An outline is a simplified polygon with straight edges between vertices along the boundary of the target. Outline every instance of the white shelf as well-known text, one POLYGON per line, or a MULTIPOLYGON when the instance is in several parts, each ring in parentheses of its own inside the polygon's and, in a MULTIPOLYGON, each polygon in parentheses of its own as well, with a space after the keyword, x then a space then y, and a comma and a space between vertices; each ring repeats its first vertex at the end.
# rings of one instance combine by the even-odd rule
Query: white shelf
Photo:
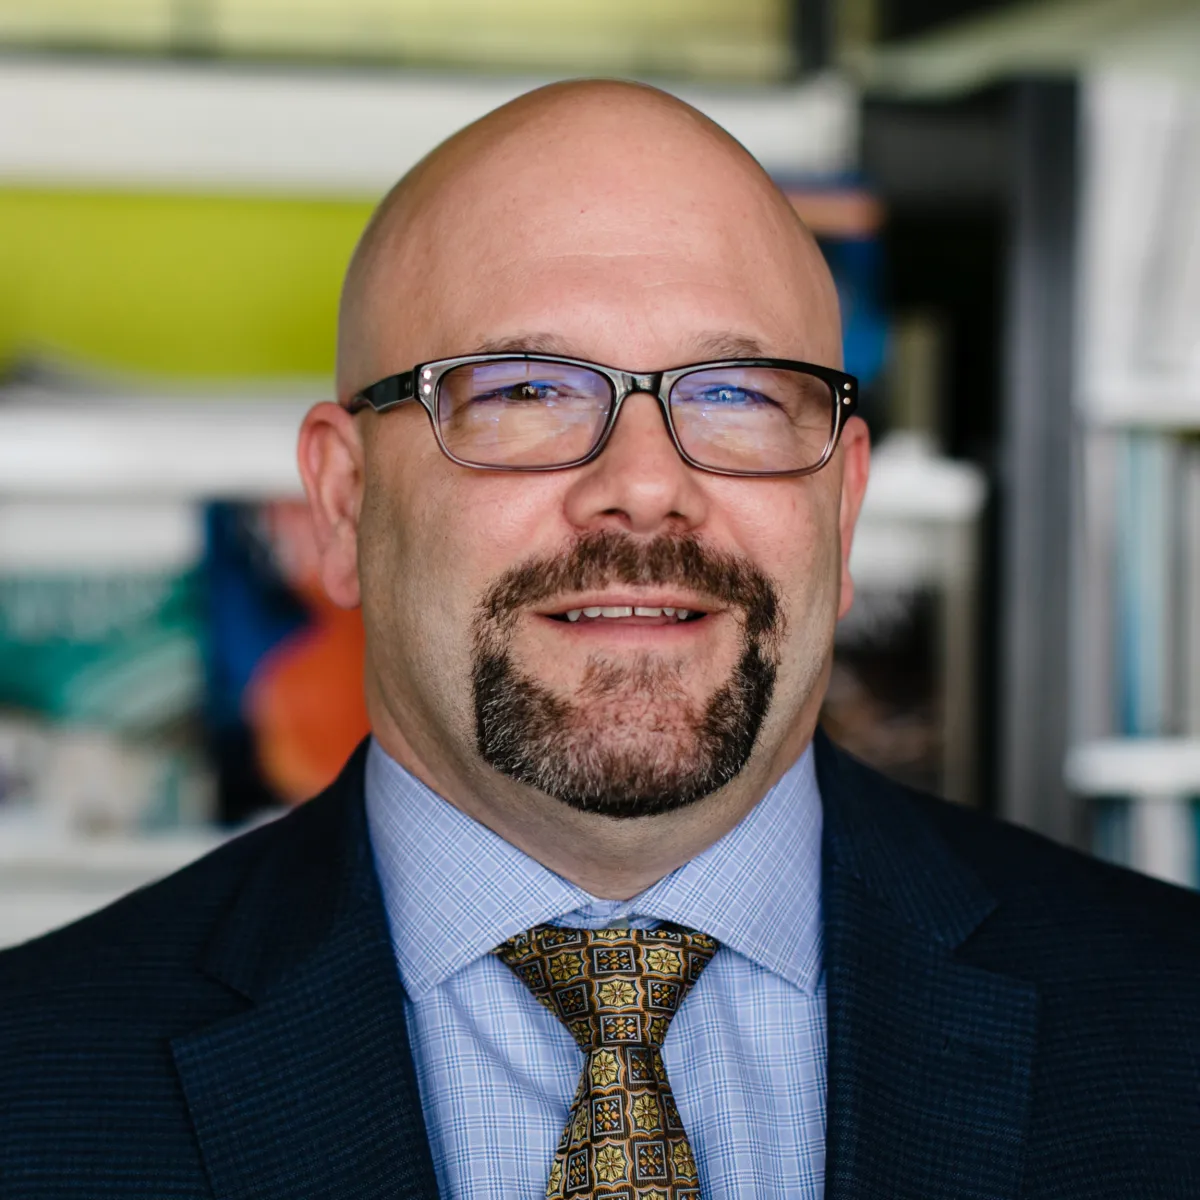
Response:
POLYGON ((0 497, 110 499, 260 498, 298 494, 300 487, 296 458, 296 438, 307 401, 220 398, 192 399, 173 397, 127 400, 59 394, 49 389, 22 387, 0 391, 0 497))
POLYGON ((931 584, 942 587, 972 586, 977 568, 976 523, 987 492, 983 474, 976 466, 930 455, 918 437, 894 435, 874 448, 868 487, 852 546, 851 573, 857 585, 887 589, 931 584))
POLYGON ((1094 427, 1104 429, 1142 429, 1166 432, 1200 431, 1200 380, 1186 381, 1175 379, 1163 381, 1148 379, 1111 380, 1084 392, 1080 401, 1080 412, 1085 422, 1094 427))
POLYGON ((967 94, 999 80, 1032 75, 1066 76, 1099 66, 1130 68, 1158 76, 1173 74, 1183 78, 1193 78, 1200 37, 1200 16, 1188 0, 1039 0, 1035 3, 1012 4, 946 24, 931 33, 863 54, 855 64, 866 86, 875 92, 912 99, 967 94))
POLYGON ((981 510, 986 494, 986 483, 982 472, 974 465, 933 455, 924 449, 920 441, 907 435, 893 435, 873 448, 870 477, 862 516, 871 521, 927 522, 936 525, 957 525, 974 520, 981 510))
POLYGON ((1075 791, 1089 796, 1122 795, 1177 797, 1200 794, 1200 738, 1111 738, 1078 745, 1069 752, 1065 768, 1067 783, 1075 791))
POLYGON ((1200 739, 1112 738, 1079 745, 1069 751, 1064 769, 1068 787, 1085 796, 1118 796, 1131 798, 1129 826, 1131 865, 1141 872, 1184 887, 1196 887, 1197 852, 1196 827, 1189 800, 1200 793, 1200 739))
POLYGON ((94 497, 54 498, 5 497, 0 487, 0 568, 12 572, 45 573, 61 572, 73 576, 113 572, 180 572, 193 566, 202 556, 205 535, 203 510, 191 500, 151 497, 108 499, 98 502, 94 497))
POLYGON ((93 837, 53 831, 32 824, 0 823, 0 877, 6 885, 14 873, 68 876, 81 882, 93 881, 103 885, 112 880, 134 879, 132 886, 169 874, 218 846, 226 836, 212 828, 158 833, 97 835, 93 837))
MULTIPOLYGON (((18 182, 316 196, 377 196, 441 141, 485 113, 548 79, 462 76, 360 70, 343 72, 196 64, 19 60, 13 57, 0 73, 0 112, 22 115, 0 123, 0 179, 18 182)), ((840 175, 853 167, 857 140, 857 94, 847 80, 829 74, 795 86, 767 88, 680 88, 677 93, 733 133, 768 169, 781 175, 840 175)))

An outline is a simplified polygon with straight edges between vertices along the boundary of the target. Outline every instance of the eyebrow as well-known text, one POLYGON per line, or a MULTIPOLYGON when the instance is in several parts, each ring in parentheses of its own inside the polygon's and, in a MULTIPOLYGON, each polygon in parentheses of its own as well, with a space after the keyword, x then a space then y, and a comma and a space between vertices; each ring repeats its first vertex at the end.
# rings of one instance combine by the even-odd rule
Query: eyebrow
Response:
MULTIPOLYGON (((572 358, 583 358, 567 340, 553 334, 544 332, 531 332, 485 341, 469 353, 476 354, 511 354, 530 353, 572 358)), ((689 353, 699 360, 733 358, 762 358, 771 356, 758 340, 748 335, 722 331, 700 334, 688 340, 689 353)))

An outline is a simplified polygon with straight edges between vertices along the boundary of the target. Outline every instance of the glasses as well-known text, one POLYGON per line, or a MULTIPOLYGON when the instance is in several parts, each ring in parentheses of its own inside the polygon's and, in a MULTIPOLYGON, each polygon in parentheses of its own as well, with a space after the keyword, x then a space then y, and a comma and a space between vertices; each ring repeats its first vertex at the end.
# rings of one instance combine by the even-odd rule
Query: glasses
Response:
POLYGON ((466 467, 514 471, 548 471, 584 465, 598 456, 608 441, 625 400, 634 392, 656 395, 673 445, 686 463, 703 471, 732 476, 805 475, 821 469, 831 458, 844 423, 857 407, 857 379, 829 367, 782 359, 730 359, 644 374, 625 372, 581 360, 537 354, 479 354, 424 363, 362 389, 347 405, 352 414, 368 407, 379 413, 416 400, 426 409, 442 452, 451 460, 466 467))

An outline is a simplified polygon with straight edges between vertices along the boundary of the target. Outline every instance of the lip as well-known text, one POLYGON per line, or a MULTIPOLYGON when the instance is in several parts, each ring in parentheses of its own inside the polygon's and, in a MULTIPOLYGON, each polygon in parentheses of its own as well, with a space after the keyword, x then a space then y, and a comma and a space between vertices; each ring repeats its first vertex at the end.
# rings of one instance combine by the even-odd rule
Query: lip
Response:
POLYGON ((685 609, 711 616, 723 610, 710 601, 680 593, 655 593, 607 592, 603 593, 588 593, 566 599, 555 599, 553 607, 543 606, 536 609, 536 615, 550 618, 560 617, 570 610, 592 607, 648 607, 685 609))

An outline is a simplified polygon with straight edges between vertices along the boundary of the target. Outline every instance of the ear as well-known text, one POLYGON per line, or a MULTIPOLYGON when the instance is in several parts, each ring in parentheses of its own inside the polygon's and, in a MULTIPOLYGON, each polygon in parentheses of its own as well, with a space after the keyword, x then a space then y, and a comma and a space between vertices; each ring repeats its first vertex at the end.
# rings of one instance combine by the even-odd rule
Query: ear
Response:
POLYGON ((360 602, 357 555, 357 536, 364 481, 362 436, 356 418, 339 405, 327 402, 315 405, 305 416, 299 435, 298 463, 315 531, 322 583, 331 601, 342 608, 355 608, 360 602))
POLYGON ((841 552, 841 580, 838 613, 839 621, 850 610, 854 594, 854 587, 849 567, 849 561, 853 537, 868 481, 870 452, 870 439, 868 427, 860 417, 851 417, 843 429, 840 448, 843 459, 839 520, 841 552))

